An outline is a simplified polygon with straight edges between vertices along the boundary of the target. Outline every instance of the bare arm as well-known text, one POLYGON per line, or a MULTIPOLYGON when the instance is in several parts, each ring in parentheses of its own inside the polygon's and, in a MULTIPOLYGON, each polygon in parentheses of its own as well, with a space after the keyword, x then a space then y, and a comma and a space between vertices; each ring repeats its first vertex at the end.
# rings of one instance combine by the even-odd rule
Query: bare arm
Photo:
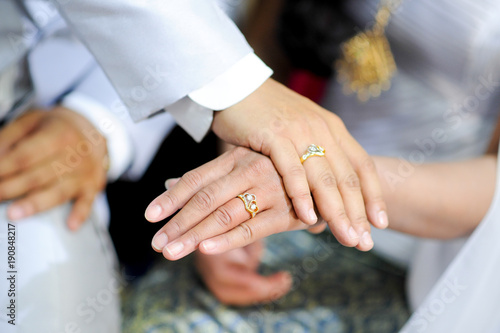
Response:
POLYGON ((494 193, 496 174, 496 156, 486 155, 479 158, 460 162, 428 164, 417 166, 412 166, 408 163, 396 159, 377 157, 375 159, 382 185, 384 196, 388 206, 388 213, 392 229, 417 236, 446 239, 463 236, 473 231, 486 213, 490 205, 494 193))

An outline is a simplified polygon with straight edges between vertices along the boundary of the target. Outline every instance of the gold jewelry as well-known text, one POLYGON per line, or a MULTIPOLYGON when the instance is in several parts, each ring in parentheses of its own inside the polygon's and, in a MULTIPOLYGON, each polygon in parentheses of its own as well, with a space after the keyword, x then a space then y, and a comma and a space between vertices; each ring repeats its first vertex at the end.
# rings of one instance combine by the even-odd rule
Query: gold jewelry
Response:
POLYGON ((247 193, 246 193, 236 196, 242 200, 245 206, 246 211, 250 213, 250 218, 256 217, 255 216, 259 210, 259 209, 256 202, 256 196, 253 194, 247 193))
POLYGON ((301 163, 303 164, 309 157, 316 156, 325 156, 325 149, 320 146, 314 145, 316 144, 311 144, 307 149, 300 159, 301 163))
POLYGON ((342 54, 342 58, 336 61, 335 65, 338 72, 337 77, 338 81, 343 84, 343 90, 345 94, 357 93, 357 97, 359 101, 364 102, 368 101, 371 97, 376 97, 380 96, 381 92, 389 89, 391 85, 391 81, 397 70, 393 55, 391 51, 389 43, 385 34, 385 29, 393 12, 400 6, 402 0, 381 0, 381 5, 375 17, 375 23, 372 29, 361 32, 341 45, 342 54))

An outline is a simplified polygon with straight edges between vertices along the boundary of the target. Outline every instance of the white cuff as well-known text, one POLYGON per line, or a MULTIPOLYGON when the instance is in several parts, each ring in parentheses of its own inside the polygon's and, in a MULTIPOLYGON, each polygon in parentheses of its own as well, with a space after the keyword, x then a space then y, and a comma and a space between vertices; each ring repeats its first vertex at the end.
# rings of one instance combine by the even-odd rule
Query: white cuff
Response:
POLYGON ((223 110, 241 101, 251 94, 259 87, 273 74, 272 70, 259 59, 254 53, 250 53, 239 61, 223 74, 219 76, 203 87, 192 92, 188 96, 169 106, 166 110, 174 117, 177 122, 186 132, 192 136, 195 141, 200 142, 210 129, 213 118, 213 114, 212 110, 223 110))
POLYGON ((243 100, 264 83, 273 73, 271 69, 260 60, 254 53, 250 53, 239 61, 227 71, 223 74, 219 76, 203 87, 192 92, 188 95, 194 102, 213 110, 223 110, 243 100))
POLYGON ((71 110, 76 112, 86 118, 106 139, 108 152, 110 163, 110 167, 108 171, 108 180, 113 181, 119 178, 122 173, 124 173, 131 163, 133 158, 133 146, 125 127, 118 118, 105 107, 99 103, 83 94, 77 92, 73 92, 67 96, 62 100, 61 105, 71 110))

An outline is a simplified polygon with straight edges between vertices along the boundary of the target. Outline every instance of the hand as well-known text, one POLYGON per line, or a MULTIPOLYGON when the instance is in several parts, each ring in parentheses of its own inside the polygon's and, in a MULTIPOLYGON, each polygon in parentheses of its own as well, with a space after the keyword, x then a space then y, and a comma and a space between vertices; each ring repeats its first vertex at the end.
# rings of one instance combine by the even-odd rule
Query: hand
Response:
MULTIPOLYGON (((282 181, 269 158, 246 148, 238 147, 220 156, 216 159, 186 174, 171 188, 153 201, 147 209, 147 218, 152 222, 160 221, 181 209, 153 238, 153 248, 170 260, 177 260, 192 252, 199 247, 200 251, 206 254, 219 254, 229 250, 245 246, 272 234, 292 230, 306 229, 310 226, 300 221, 293 210, 292 205, 284 190, 282 181), (237 198, 237 194, 248 193, 256 195, 259 211, 252 220, 241 199, 237 198)), ((359 250, 370 250, 373 245, 369 232, 365 232, 360 243, 355 242, 359 250)), ((335 224, 330 222, 330 227, 335 231, 335 224)), ((352 243, 342 243, 348 247, 352 243)))
POLYGON ((33 110, 17 119, 0 131, 0 201, 16 199, 10 206, 7 213, 10 219, 18 220, 49 209, 74 199, 73 207, 67 221, 70 228, 74 231, 87 219, 95 196, 104 188, 106 181, 106 171, 104 163, 107 158, 106 141, 85 118, 65 108, 57 107, 50 111, 33 110))
POLYGON ((213 124, 213 131, 223 140, 236 145, 248 147, 270 157, 283 180, 287 192, 300 219, 309 225, 316 222, 311 193, 320 214, 326 220, 341 243, 350 246, 355 246, 370 228, 367 218, 377 228, 387 228, 388 220, 377 173, 373 161, 347 131, 341 120, 335 115, 270 79, 250 96, 227 110, 216 112, 213 124), (301 164, 300 159, 310 144, 320 145, 326 149, 326 157, 313 157, 301 164))
POLYGON ((207 287, 214 295, 218 300, 227 305, 246 306, 261 303, 270 302, 280 298, 290 291, 292 285, 292 279, 289 273, 282 271, 266 277, 259 274, 257 270, 259 266, 263 248, 263 242, 259 241, 242 248, 238 248, 220 255, 206 255, 196 251, 195 264, 198 271, 207 287))

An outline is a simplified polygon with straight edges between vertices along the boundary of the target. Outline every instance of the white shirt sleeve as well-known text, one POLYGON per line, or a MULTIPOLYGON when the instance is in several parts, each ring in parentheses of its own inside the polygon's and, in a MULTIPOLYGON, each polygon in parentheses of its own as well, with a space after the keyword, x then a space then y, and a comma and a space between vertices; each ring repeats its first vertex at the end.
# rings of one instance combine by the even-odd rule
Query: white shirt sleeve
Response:
POLYGON ((132 143, 125 127, 120 120, 103 105, 86 95, 75 91, 66 96, 62 101, 61 105, 73 111, 78 113, 84 117, 105 137, 106 141, 109 160, 109 169, 107 175, 109 181, 113 181, 119 178, 127 169, 131 164, 134 154, 132 143))
POLYGON ((272 70, 261 61, 255 54, 251 53, 238 62, 227 71, 203 87, 192 92, 187 96, 166 109, 174 118, 180 126, 198 142, 200 142, 210 129, 213 118, 213 110, 219 111, 227 108, 241 101, 253 92, 269 78, 272 74, 272 70), (240 79, 245 77, 245 81, 240 79))
MULTIPOLYGON (((133 119, 137 121, 148 117, 169 106, 211 82, 252 52, 252 50, 236 26, 219 7, 215 1, 201 0, 155 0, 141 1, 119 0, 83 0, 61 1, 52 0, 73 29, 81 38, 95 56, 129 110, 133 119)), ((238 80, 245 81, 247 77, 242 77, 238 80)))

